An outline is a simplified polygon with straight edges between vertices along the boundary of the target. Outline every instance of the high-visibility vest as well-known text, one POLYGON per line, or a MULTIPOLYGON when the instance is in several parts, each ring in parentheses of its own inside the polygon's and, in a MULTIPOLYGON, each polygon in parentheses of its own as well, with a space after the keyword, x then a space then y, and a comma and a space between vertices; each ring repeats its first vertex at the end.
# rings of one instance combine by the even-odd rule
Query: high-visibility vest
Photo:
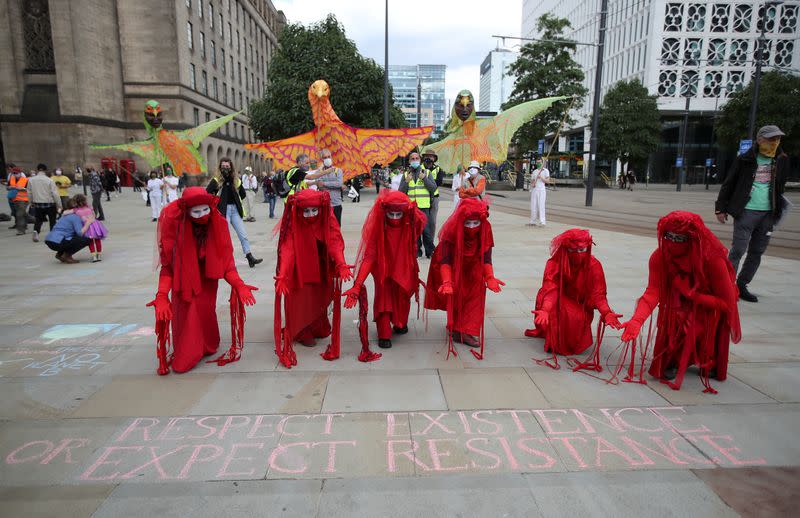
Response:
POLYGON ((19 201, 24 202, 29 202, 28 194, 27 190, 20 190, 22 189, 26 189, 28 182, 28 177, 22 177, 18 179, 16 177, 12 177, 9 181, 9 187, 19 189, 15 198, 11 201, 17 202, 19 201))
POLYGON ((431 195, 427 188, 426 188, 422 179, 414 180, 411 173, 406 173, 406 180, 408 187, 407 195, 411 200, 416 202, 419 209, 429 209, 431 206, 431 195))
POLYGON ((290 180, 299 170, 299 168, 295 167, 289 170, 286 174, 286 180, 291 187, 287 195, 292 195, 299 191, 306 189, 308 186, 305 180, 300 181, 297 185, 292 185, 290 180))
POLYGON ((432 177, 434 181, 437 185, 436 189, 433 194, 434 197, 438 197, 439 195, 438 180, 441 173, 440 167, 435 165, 432 170, 428 170, 428 174, 432 177))

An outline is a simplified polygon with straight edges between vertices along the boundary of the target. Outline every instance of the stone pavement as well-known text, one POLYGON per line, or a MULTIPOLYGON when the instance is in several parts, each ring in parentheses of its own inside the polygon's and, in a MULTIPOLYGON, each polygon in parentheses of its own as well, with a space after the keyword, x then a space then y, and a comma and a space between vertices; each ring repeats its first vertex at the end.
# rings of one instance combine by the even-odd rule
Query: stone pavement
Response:
MULTIPOLYGON (((258 204, 258 222, 247 224, 255 254, 266 261, 249 270, 234 236, 239 271, 247 282, 260 287, 257 306, 249 310, 243 360, 223 367, 205 363, 186 375, 156 376, 152 309, 144 307, 154 294, 156 279, 152 268, 155 225, 140 198, 127 190, 122 198, 104 204, 110 231, 102 263, 89 264, 87 252, 78 253, 79 265, 60 265, 45 246, 7 232, 0 233, 0 249, 5 267, 0 274, 0 482, 0 516, 383 516, 686 516, 787 515, 800 505, 800 446, 795 438, 800 421, 800 335, 797 260, 767 256, 751 288, 763 298, 758 305, 741 304, 744 340, 732 346, 730 375, 715 395, 703 394, 698 377, 689 374, 681 391, 672 391, 649 377, 647 385, 612 384, 565 369, 554 371, 532 361, 543 356, 542 341, 522 337, 553 236, 569 227, 560 219, 544 228, 525 227, 528 218, 498 205, 491 215, 495 233, 494 271, 508 285, 501 294, 488 293, 486 358, 479 362, 462 346, 457 357, 446 360, 442 313, 429 313, 375 363, 359 364, 354 311, 344 312, 342 359, 329 363, 318 357, 325 345, 298 349, 298 366, 288 371, 277 364, 272 341, 274 246, 265 204, 258 204)), ((611 306, 628 316, 646 283, 646 261, 655 244, 653 228, 648 236, 612 231, 593 227, 596 256, 605 264, 611 306)), ((349 260, 354 256, 362 222, 375 194, 364 189, 361 204, 345 203, 343 228, 349 260)), ((618 332, 607 333, 602 356, 612 368, 618 360, 618 332)), ((221 289, 218 303, 222 340, 228 340, 227 287, 221 289)), ((655 207, 678 206, 684 201, 672 193, 649 191, 655 207)), ((613 193, 598 190, 595 202, 613 214, 613 193)), ((439 226, 452 209, 449 197, 442 197, 439 226)))

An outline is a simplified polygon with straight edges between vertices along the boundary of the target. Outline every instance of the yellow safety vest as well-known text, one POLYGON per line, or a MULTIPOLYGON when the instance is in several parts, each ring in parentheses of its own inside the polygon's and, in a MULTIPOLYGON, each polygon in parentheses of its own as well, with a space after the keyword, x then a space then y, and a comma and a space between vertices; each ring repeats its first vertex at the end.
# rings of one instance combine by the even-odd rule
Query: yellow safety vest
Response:
POLYGON ((432 177, 434 181, 437 185, 436 189, 433 194, 434 197, 438 197, 439 195, 438 180, 441 173, 440 167, 436 165, 430 170, 428 170, 428 174, 432 177))
POLYGON ((408 190, 407 194, 410 199, 416 202, 419 209, 429 209, 431 206, 431 196, 422 179, 414 180, 411 173, 407 173, 405 178, 408 186, 408 190))
MULTIPOLYGON (((289 191, 287 196, 294 194, 299 191, 309 188, 305 180, 303 180, 296 185, 291 187, 289 191)), ((286 175, 286 179, 287 183, 291 184, 290 180, 299 169, 296 166, 288 171, 286 175)))

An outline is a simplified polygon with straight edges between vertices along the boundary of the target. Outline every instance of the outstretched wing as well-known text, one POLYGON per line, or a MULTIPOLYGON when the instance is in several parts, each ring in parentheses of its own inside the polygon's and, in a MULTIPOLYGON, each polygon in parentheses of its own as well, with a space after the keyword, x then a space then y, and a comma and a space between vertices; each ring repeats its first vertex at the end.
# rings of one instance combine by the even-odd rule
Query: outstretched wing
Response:
POLYGON ((418 146, 422 145, 423 141, 431 134, 433 126, 415 128, 381 129, 355 129, 357 145, 365 163, 370 167, 376 164, 386 166, 398 156, 406 154, 418 146))
MULTIPOLYGON (((516 132, 521 126, 538 114, 551 107, 556 102, 570 97, 566 96, 558 96, 539 99, 522 103, 506 110, 489 120, 484 128, 488 131, 484 132, 488 137, 490 151, 496 163, 506 159, 508 145, 516 132)), ((485 121, 478 121, 479 125, 485 121)))
POLYGON ((273 160, 273 168, 286 170, 296 165, 296 156, 302 153, 308 154, 313 156, 316 152, 315 139, 315 134, 316 130, 285 139, 274 141, 252 144, 245 144, 245 148, 255 150, 265 157, 273 160))
POLYGON ((204 139, 232 120, 238 115, 243 112, 239 111, 214 120, 209 121, 194 128, 177 132, 176 135, 182 140, 187 139, 191 140, 193 146, 197 148, 204 139))
POLYGON ((89 145, 93 149, 115 149, 136 154, 146 159, 150 167, 159 167, 164 161, 163 154, 156 147, 152 139, 142 141, 112 145, 89 145))

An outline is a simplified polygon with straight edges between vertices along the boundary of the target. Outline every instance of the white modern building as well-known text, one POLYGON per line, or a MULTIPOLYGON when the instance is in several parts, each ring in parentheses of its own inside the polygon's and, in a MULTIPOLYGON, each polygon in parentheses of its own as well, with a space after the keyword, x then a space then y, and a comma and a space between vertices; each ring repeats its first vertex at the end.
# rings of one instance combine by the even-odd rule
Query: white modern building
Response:
MULTIPOLYGON (((800 46, 798 22, 800 1, 793 0, 766 7, 764 2, 742 1, 609 0, 601 95, 618 81, 638 79, 658 98, 658 105, 664 116, 664 146, 661 161, 667 164, 676 156, 677 149, 670 149, 679 138, 679 117, 684 113, 686 96, 690 97, 689 110, 693 123, 688 135, 687 161, 692 165, 704 163, 713 146, 710 130, 715 112, 726 102, 729 94, 746 87, 755 69, 755 50, 763 20, 766 40, 765 71, 776 69, 798 72, 800 68, 800 46)), ((536 21, 545 12, 569 19, 573 28, 565 36, 581 43, 597 43, 601 0, 523 0, 522 37, 537 38, 536 21)), ((589 91, 582 108, 575 114, 577 122, 558 148, 573 151, 588 150, 590 115, 592 110, 597 46, 579 45, 574 57, 585 73, 584 85, 589 91)))
POLYGON ((500 112, 502 106, 508 99, 513 90, 515 77, 508 73, 508 68, 516 59, 518 54, 507 49, 497 49, 489 52, 480 67, 480 78, 479 103, 478 110, 486 112, 500 112))

